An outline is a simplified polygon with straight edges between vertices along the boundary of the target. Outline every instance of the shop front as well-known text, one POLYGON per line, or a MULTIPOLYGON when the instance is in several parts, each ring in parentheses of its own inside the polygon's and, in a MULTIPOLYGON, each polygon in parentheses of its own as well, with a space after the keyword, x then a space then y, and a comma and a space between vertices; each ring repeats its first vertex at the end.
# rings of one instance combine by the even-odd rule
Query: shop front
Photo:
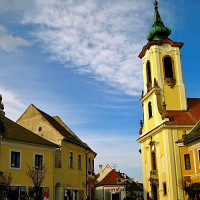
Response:
POLYGON ((26 187, 24 186, 9 186, 9 188, 8 186, 4 192, 4 197, 7 197, 8 199, 15 200, 27 200, 28 198, 28 196, 26 192, 26 187))
POLYGON ((80 200, 84 199, 84 195, 83 197, 84 191, 76 189, 66 188, 64 190, 64 200, 80 200))
POLYGON ((124 198, 125 196, 126 198, 126 191, 124 186, 121 187, 117 186, 116 187, 112 186, 113 187, 104 187, 104 199, 107 200, 123 200, 124 198))
POLYGON ((28 190, 28 195, 30 200, 35 200, 37 196, 42 198, 42 199, 46 197, 48 200, 49 198, 49 187, 38 187, 40 188, 33 187, 29 187, 28 190))

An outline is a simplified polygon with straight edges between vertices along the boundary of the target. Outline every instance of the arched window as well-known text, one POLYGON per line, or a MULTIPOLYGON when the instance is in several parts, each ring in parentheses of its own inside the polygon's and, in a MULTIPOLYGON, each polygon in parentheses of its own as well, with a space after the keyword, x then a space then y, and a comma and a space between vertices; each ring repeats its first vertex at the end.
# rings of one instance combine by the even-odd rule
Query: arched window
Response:
POLYGON ((153 117, 152 116, 152 107, 151 102, 148 102, 148 108, 149 118, 153 117))
POLYGON ((152 153, 151 151, 151 156, 152 166, 152 170, 156 170, 157 169, 156 166, 156 155, 154 150, 152 153))
POLYGON ((151 62, 147 61, 146 70, 147 68, 147 83, 152 82, 151 77, 151 70, 150 63, 151 62))
POLYGON ((170 57, 168 56, 164 58, 164 66, 165 74, 165 78, 174 78, 173 75, 173 70, 172 61, 170 57))
POLYGON ((147 91, 148 91, 152 88, 152 84, 151 71, 150 61, 147 61, 146 68, 147 82, 147 91))
POLYGON ((165 84, 166 84, 172 88, 173 88, 173 87, 175 84, 175 80, 173 68, 173 61, 171 57, 167 56, 166 57, 165 56, 163 60, 164 68, 164 78, 165 76, 164 80, 165 84))

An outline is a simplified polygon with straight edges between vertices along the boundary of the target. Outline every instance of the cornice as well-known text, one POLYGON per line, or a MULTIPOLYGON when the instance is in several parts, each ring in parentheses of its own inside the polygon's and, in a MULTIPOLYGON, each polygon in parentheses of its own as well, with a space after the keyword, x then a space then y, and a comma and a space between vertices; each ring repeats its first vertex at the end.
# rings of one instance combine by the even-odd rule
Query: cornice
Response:
POLYGON ((156 127, 150 131, 146 133, 145 133, 138 138, 137 141, 137 142, 141 143, 148 139, 149 138, 154 135, 158 132, 162 131, 164 129, 170 129, 177 128, 175 129, 182 128, 190 128, 194 127, 191 125, 169 125, 165 123, 169 121, 169 120, 167 117, 164 121, 163 119, 163 122, 156 127))
POLYGON ((160 91, 160 88, 158 86, 154 86, 149 92, 144 95, 146 96, 144 96, 139 100, 142 102, 145 100, 155 92, 158 91, 160 91))
POLYGON ((161 46, 166 43, 170 44, 172 47, 177 47, 182 48, 183 44, 184 43, 179 42, 175 42, 169 39, 164 39, 166 40, 158 41, 154 41, 154 40, 149 42, 144 46, 142 50, 138 56, 138 57, 142 59, 144 56, 146 52, 146 51, 150 49, 150 47, 154 45, 161 46))

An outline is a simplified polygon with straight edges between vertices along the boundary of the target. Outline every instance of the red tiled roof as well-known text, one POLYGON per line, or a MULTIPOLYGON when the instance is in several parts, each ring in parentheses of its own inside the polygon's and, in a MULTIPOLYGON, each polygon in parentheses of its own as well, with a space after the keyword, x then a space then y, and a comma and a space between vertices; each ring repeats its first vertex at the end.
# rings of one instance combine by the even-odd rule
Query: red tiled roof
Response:
POLYGON ((188 98, 187 100, 188 106, 188 110, 186 111, 168 111, 169 115, 169 119, 170 121, 165 124, 176 125, 195 125, 200 119, 200 98, 188 98))
POLYGON ((114 169, 110 171, 105 178, 102 179, 97 185, 97 186, 106 185, 125 185, 128 183, 124 182, 123 182, 119 184, 117 181, 118 178, 122 178, 118 172, 117 173, 115 169, 114 169))
POLYGON ((95 175, 96 180, 100 175, 99 173, 95 175))

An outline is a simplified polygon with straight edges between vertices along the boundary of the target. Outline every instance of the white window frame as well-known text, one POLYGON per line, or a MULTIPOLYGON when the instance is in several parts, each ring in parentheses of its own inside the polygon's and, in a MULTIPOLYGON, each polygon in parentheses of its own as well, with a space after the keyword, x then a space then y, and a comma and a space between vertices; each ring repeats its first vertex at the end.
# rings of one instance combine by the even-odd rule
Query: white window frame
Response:
POLYGON ((73 169, 74 167, 74 152, 70 150, 69 153, 69 168, 73 169), (71 152, 73 156, 72 165, 71 167, 70 165, 70 156, 71 152))
POLYGON ((22 156, 22 152, 23 151, 19 150, 10 149, 9 158, 9 169, 21 170, 21 166, 22 156), (19 168, 17 167, 12 167, 11 164, 11 153, 14 152, 19 152, 20 154, 20 159, 19 168))
POLYGON ((78 169, 81 170, 82 168, 82 154, 78 154, 78 169), (80 164, 80 169, 79 166, 79 155, 81 159, 80 164))
MULTIPOLYGON (((42 167, 42 171, 44 167, 44 155, 45 154, 41 153, 34 152, 33 159, 33 166, 36 171, 37 169, 35 167, 35 157, 36 155, 40 155, 43 156, 42 167)), ((40 170, 40 169, 39 168, 39 170, 40 170)))

